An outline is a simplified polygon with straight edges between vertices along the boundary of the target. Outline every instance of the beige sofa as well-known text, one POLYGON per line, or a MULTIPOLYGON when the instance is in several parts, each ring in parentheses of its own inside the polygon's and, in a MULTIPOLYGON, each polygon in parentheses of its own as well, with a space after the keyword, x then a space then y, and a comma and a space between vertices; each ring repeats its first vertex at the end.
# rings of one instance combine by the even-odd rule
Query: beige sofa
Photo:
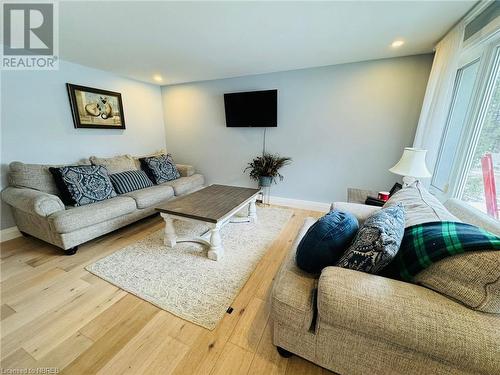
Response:
MULTIPOLYGON (((305 222, 275 280, 272 291, 272 316, 274 323, 274 343, 281 355, 287 356, 293 353, 340 374, 500 374, 500 315, 476 311, 456 301, 425 287, 356 271, 335 267, 328 267, 323 270, 319 279, 298 269, 295 263, 295 252, 300 240, 315 220, 309 218, 305 222)), ((449 200, 445 205, 447 209, 462 221, 481 226, 500 236, 500 224, 457 200, 449 200)), ((361 221, 379 208, 351 203, 334 203, 335 208, 352 212, 361 221)), ((498 302, 500 263, 497 253, 494 262, 481 264, 487 273, 497 275, 497 280, 484 288, 495 288, 487 292, 495 293, 498 302)))
MULTIPOLYGON (((78 245, 155 213, 155 207, 171 199, 191 192, 200 188, 204 185, 204 176, 196 173, 192 166, 176 164, 181 177, 175 180, 143 189, 138 190, 99 202, 78 207, 66 207, 58 196, 59 192, 48 169, 51 165, 26 164, 19 162, 12 162, 9 166, 8 178, 10 186, 2 191, 2 199, 11 207, 18 229, 24 234, 28 234, 62 248, 67 255, 75 254, 78 245)), ((83 164, 89 164, 87 159, 83 164)))

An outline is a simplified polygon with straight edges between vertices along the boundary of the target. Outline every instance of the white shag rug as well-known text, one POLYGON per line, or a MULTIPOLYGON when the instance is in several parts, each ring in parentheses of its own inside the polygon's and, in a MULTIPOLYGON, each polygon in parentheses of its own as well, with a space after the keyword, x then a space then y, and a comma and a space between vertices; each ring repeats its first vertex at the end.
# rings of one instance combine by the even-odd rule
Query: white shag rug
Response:
MULTIPOLYGON (((207 258, 207 247, 191 242, 178 243, 174 249, 167 249, 163 242, 163 230, 158 231, 141 240, 118 251, 85 268, 93 274, 153 304, 182 318, 209 329, 214 329, 265 253, 292 215, 292 210, 269 207, 257 207, 258 223, 229 223, 222 228, 221 235, 225 251, 224 257, 218 261, 213 261, 207 258)), ((174 224, 178 237, 199 236, 209 228, 202 224, 195 224, 175 219, 174 224)))

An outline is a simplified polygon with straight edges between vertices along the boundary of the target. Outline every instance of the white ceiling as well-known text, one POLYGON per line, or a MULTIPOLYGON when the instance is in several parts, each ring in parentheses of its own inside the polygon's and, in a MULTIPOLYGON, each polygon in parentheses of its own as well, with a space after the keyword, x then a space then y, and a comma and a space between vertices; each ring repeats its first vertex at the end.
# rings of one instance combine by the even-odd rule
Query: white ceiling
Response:
POLYGON ((60 24, 60 55, 64 59, 152 83, 154 74, 162 75, 164 84, 214 79, 311 67, 431 52, 435 43, 474 5, 476 1, 440 1, 385 2, 373 1, 349 2, 217 2, 81 1, 60 2, 59 14, 60 24), (396 39, 403 39, 406 43, 396 50, 389 45, 396 39))

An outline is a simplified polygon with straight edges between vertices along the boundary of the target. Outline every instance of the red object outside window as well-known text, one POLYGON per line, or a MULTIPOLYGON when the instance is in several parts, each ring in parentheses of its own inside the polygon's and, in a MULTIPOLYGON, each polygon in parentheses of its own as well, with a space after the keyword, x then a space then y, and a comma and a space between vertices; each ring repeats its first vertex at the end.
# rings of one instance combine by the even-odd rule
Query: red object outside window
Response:
POLYGON ((488 215, 489 215, 497 219, 499 218, 498 213, 497 201, 496 196, 496 187, 492 156, 491 153, 486 153, 481 159, 482 170, 484 186, 486 207, 488 215))

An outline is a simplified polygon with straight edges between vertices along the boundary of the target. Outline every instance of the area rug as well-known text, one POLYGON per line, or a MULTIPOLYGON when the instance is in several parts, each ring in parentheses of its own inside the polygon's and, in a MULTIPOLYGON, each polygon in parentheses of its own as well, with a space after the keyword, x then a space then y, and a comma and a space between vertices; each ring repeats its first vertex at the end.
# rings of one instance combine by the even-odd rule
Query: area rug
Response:
MULTIPOLYGON (((86 267, 87 270, 101 278, 153 304, 182 318, 209 329, 214 329, 265 253, 292 215, 292 210, 270 207, 257 207, 258 223, 229 223, 221 229, 221 235, 225 251, 224 257, 219 262, 207 259, 207 248, 197 243, 178 243, 174 249, 167 249, 163 243, 163 230, 158 231, 141 240, 118 251, 86 267)), ((207 231, 208 226, 175 220, 174 225, 179 237, 199 235, 207 231)))

